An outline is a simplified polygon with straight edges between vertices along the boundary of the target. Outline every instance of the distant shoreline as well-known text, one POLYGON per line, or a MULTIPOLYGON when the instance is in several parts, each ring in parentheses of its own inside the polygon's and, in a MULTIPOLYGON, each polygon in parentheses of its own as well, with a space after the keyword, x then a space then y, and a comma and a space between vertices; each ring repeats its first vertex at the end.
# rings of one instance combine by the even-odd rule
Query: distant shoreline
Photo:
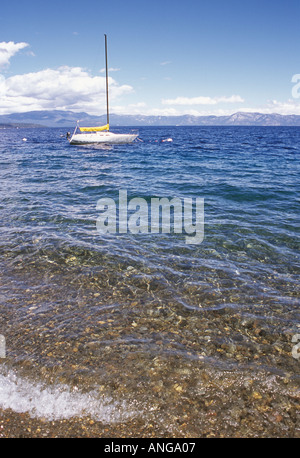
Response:
MULTIPOLYGON (((187 124, 177 125, 168 124, 164 125, 144 125, 111 125, 110 130, 125 128, 137 129, 142 128, 166 128, 201 128, 238 128, 249 127, 256 128, 254 127, 261 128, 299 128, 300 126, 296 125, 266 125, 244 124, 231 125, 215 124, 207 124, 191 125, 187 124)), ((0 130, 17 129, 64 129, 69 130, 73 128, 73 126, 64 126, 66 125, 58 126, 53 126, 37 124, 23 123, 0 124, 0 130)))
POLYGON ((14 128, 14 129, 23 128, 43 128, 48 127, 43 125, 38 124, 24 123, 0 123, 0 130, 4 130, 14 128))
MULTIPOLYGON (((110 118, 110 127, 127 127, 131 126, 140 127, 144 127, 151 126, 155 127, 196 126, 288 126, 286 127, 300 126, 300 115, 282 115, 277 113, 265 114, 263 113, 237 112, 233 114, 225 116, 217 116, 213 115, 205 116, 182 115, 162 116, 138 115, 120 115, 111 113, 110 118)), ((44 110, 42 111, 32 111, 20 113, 13 113, 5 115, 0 115, 0 128, 15 127, 66 127, 75 126, 78 120, 81 126, 87 126, 102 125, 106 123, 106 115, 95 116, 84 112, 76 112, 60 110, 44 110)))

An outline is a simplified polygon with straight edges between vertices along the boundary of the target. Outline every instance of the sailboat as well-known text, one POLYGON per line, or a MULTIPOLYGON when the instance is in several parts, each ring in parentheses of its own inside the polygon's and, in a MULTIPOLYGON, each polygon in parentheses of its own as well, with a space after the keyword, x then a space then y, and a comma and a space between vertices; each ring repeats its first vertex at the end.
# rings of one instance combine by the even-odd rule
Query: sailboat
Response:
POLYGON ((107 120, 106 125, 102 126, 92 127, 79 127, 79 120, 77 122, 73 135, 67 134, 67 137, 71 145, 101 144, 122 144, 131 143, 137 138, 138 134, 134 133, 125 134, 121 133, 116 133, 110 132, 109 127, 109 112, 108 89, 108 73, 107 50, 107 36, 105 33, 105 53, 106 75, 106 98, 107 120), (80 133, 77 132, 79 128, 80 133))

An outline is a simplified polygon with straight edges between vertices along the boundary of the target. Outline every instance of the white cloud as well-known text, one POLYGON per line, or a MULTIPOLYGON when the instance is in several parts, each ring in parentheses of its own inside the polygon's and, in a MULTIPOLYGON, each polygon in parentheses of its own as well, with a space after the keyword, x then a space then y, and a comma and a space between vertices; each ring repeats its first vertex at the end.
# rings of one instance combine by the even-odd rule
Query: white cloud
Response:
MULTIPOLYGON (((92 114, 101 114, 105 109, 105 77, 101 76, 92 76, 80 67, 71 67, 65 66, 54 69, 47 69, 32 73, 12 76, 8 78, 0 75, 0 114, 6 114, 14 112, 21 112, 33 110, 54 109, 64 109, 76 111, 85 111, 92 114)), ((124 95, 133 91, 132 87, 128 85, 120 85, 113 79, 109 77, 110 100, 119 99, 124 95)))
MULTIPOLYGON (((117 68, 111 67, 109 68, 108 69, 108 73, 113 72, 120 71, 120 68, 117 68)), ((100 71, 100 73, 105 73, 106 69, 104 68, 103 67, 100 71)))
POLYGON ((250 108, 246 110, 249 111, 253 112, 253 111, 267 114, 276 113, 284 115, 290 115, 294 114, 296 115, 300 115, 300 102, 295 100, 289 99, 289 100, 281 102, 281 101, 274 100, 268 101, 266 106, 262 106, 255 109, 250 108))
POLYGON ((29 44, 24 42, 16 43, 15 43, 11 41, 9 42, 0 42, 0 68, 3 68, 9 65, 11 57, 13 57, 17 52, 26 47, 30 45, 29 44))
POLYGON ((125 114, 123 115, 130 114, 141 114, 146 107, 146 104, 143 102, 137 102, 139 103, 129 104, 126 106, 111 104, 111 111, 115 114, 125 114))
POLYGON ((207 97, 203 96, 195 97, 187 98, 189 97, 178 97, 174 99, 163 99, 161 104, 168 105, 215 105, 219 103, 241 103, 245 101, 238 95, 233 95, 229 97, 207 97))
POLYGON ((176 110, 177 109, 170 107, 172 108, 152 108, 148 109, 147 115, 156 116, 177 116, 181 114, 181 113, 176 110))
POLYGON ((171 61, 164 61, 159 64, 162 66, 163 66, 171 64, 171 61))
MULTIPOLYGON (((300 115, 300 102, 295 100, 290 99, 286 101, 269 100, 263 105, 248 106, 244 106, 240 108, 235 110, 235 112, 242 112, 255 113, 270 114, 293 115, 300 115)), ((225 115, 230 114, 234 114, 233 113, 232 109, 229 114, 227 109, 223 114, 225 115)), ((216 114, 218 113, 213 113, 216 114)))
POLYGON ((251 107, 245 106, 237 108, 238 107, 228 108, 230 107, 222 108, 217 105, 215 105, 198 110, 191 106, 182 106, 172 107, 174 106, 151 107, 143 103, 131 104, 127 106, 112 106, 112 112, 119 114, 126 114, 162 116, 180 116, 184 115, 199 116, 229 116, 237 112, 259 113, 270 114, 275 113, 285 115, 300 114, 300 103, 293 100, 289 100, 285 102, 280 102, 275 100, 271 100, 264 105, 258 105, 251 107))
POLYGON ((139 102, 134 104, 129 104, 126 106, 115 105, 111 105, 111 110, 114 114, 125 115, 130 115, 153 116, 170 116, 182 114, 174 108, 170 107, 171 108, 163 108, 157 107, 159 108, 151 107, 147 106, 147 104, 143 102, 139 102))
POLYGON ((131 115, 152 116, 174 116, 178 115, 185 114, 172 107, 152 107, 148 105, 144 102, 138 102, 133 104, 123 105, 124 106, 119 105, 111 104, 111 112, 115 114, 124 115, 131 115))

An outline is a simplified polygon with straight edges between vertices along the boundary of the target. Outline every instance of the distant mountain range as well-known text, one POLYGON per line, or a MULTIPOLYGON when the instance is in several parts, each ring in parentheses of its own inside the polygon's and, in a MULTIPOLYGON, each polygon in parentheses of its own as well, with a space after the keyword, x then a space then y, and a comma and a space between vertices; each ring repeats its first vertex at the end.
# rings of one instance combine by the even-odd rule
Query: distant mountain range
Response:
MULTIPOLYGON (((300 115, 291 115, 269 114, 242 112, 238 112, 228 116, 194 116, 190 115, 174 116, 119 115, 113 114, 110 115, 110 125, 113 126, 300 126, 300 115)), ((63 127, 74 128, 78 119, 81 126, 86 125, 88 126, 106 124, 106 115, 98 116, 93 116, 84 112, 78 113, 70 111, 54 110, 52 111, 33 111, 22 113, 16 113, 0 116, 0 127, 40 127, 44 126, 49 127, 63 127)))

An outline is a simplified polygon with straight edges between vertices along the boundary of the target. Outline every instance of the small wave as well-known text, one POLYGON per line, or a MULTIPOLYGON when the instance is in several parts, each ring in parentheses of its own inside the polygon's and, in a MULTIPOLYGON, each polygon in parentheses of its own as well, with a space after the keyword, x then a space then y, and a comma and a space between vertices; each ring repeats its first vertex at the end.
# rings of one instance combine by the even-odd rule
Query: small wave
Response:
POLYGON ((34 383, 19 376, 14 371, 10 371, 5 374, 0 374, 0 409, 11 409, 16 412, 21 413, 27 412, 31 417, 38 418, 44 418, 50 421, 81 416, 87 416, 104 423, 111 423, 123 421, 135 415, 134 411, 129 407, 125 401, 118 402, 102 395, 96 390, 84 393, 75 388, 72 390, 67 385, 59 384, 47 386, 38 382, 34 383))

